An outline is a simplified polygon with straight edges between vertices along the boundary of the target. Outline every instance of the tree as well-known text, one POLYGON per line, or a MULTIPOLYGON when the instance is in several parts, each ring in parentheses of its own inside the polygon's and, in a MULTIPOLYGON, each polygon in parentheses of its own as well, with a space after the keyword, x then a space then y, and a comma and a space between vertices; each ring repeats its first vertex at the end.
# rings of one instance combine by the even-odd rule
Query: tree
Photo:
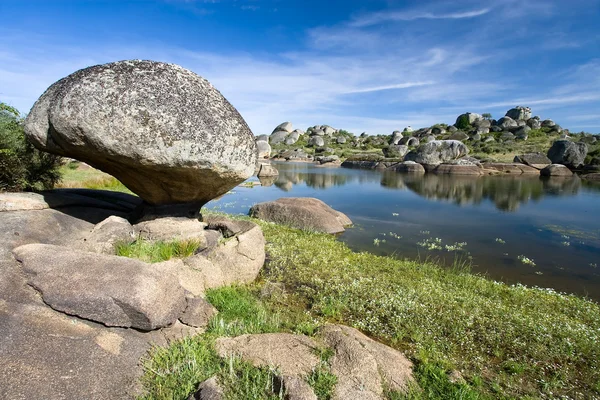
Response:
POLYGON ((62 161, 61 157, 37 150, 27 139, 24 133, 23 122, 17 109, 4 103, 0 102, 0 191, 15 191, 49 189, 53 187, 61 178, 59 170, 62 161))
POLYGON ((483 113, 482 116, 484 119, 490 120, 492 119, 492 115, 489 113, 483 113))

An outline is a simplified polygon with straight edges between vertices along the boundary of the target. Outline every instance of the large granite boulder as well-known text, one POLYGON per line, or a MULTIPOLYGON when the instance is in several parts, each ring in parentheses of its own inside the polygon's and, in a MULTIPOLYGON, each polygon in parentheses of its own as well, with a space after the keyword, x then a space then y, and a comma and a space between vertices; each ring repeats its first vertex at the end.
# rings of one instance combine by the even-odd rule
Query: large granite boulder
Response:
POLYGON ((403 137, 402 133, 399 131, 394 131, 392 134, 389 144, 392 145, 398 145, 400 141, 403 137))
POLYGON ((466 122, 470 125, 479 120, 483 119, 483 118, 480 114, 468 112, 459 116, 458 115, 455 125, 456 127, 461 128, 462 126, 462 121, 466 122))
POLYGON ((507 130, 509 129, 518 127, 518 123, 513 119, 507 116, 500 118, 497 122, 497 126, 498 126, 503 129, 507 130))
POLYGON ((315 136, 310 137, 310 138, 308 141, 308 146, 311 147, 320 147, 325 145, 325 143, 323 137, 315 135, 315 136))
POLYGON ((399 145, 389 145, 389 147, 383 149, 384 156, 388 158, 402 158, 409 152, 409 148, 407 145, 403 145, 397 144, 399 145))
POLYGON ((506 116, 509 117, 514 120, 522 120, 526 121, 530 119, 532 115, 531 111, 532 110, 528 107, 517 106, 517 107, 511 109, 507 111, 506 116))
POLYGON ((569 140, 556 140, 549 150, 547 156, 554 164, 562 164, 570 168, 578 168, 582 166, 587 155, 588 149, 587 144, 580 142, 572 142, 569 140))
POLYGON ((405 158, 406 161, 414 161, 421 164, 437 165, 446 162, 454 160, 467 155, 470 152, 465 144, 457 140, 435 140, 420 146, 419 148, 414 151, 407 154, 405 158))
POLYGON ((268 141, 262 140, 257 140, 256 142, 257 150, 257 154, 259 159, 269 158, 272 150, 270 145, 268 141))
POLYGON ((44 151, 81 160, 114 176, 148 203, 154 205, 181 203, 192 203, 200 206, 226 192, 252 175, 256 159, 256 147, 252 133, 240 114, 208 81, 192 72, 176 65, 150 61, 133 60, 116 62, 82 69, 51 85, 34 105, 25 122, 25 132, 36 147, 44 151))
POLYGON ((352 221, 344 214, 333 209, 320 200, 315 198, 281 198, 277 200, 260 203, 253 206, 250 210, 250 215, 263 220, 284 224, 300 229, 305 229, 334 234, 344 232, 344 227, 352 225, 352 221))
POLYGON ((285 131, 289 133, 292 132, 293 128, 293 126, 291 122, 283 122, 274 129, 273 132, 274 133, 278 131, 285 131))
POLYGON ((573 172, 570 169, 563 165, 559 164, 551 164, 541 170, 540 173, 541 176, 552 176, 569 177, 573 176, 573 172))
POLYGON ((186 303, 184 292, 173 269, 157 264, 152 265, 136 260, 126 258, 72 250, 66 247, 42 244, 28 244, 12 250, 16 259, 21 262, 28 277, 28 283, 39 291, 45 303, 57 311, 102 323, 108 326, 130 327, 142 330, 152 330, 172 324, 185 309, 186 303))

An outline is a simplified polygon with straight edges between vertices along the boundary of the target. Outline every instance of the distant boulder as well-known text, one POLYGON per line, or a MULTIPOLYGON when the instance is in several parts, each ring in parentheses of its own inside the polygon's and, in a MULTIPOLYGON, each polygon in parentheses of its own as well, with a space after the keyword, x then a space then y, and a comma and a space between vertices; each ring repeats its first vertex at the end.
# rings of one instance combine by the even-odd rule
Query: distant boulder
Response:
POLYGON ((565 165, 557 164, 552 164, 540 170, 540 175, 543 176, 553 176, 568 177, 573 176, 573 172, 567 167, 565 165))
POLYGON ((530 128, 535 129, 540 129, 541 127, 541 123, 539 119, 535 118, 529 118, 531 119, 527 120, 527 124, 530 128))
POLYGON ((414 137, 403 137, 400 141, 399 143, 402 145, 405 145, 410 147, 414 147, 419 146, 420 142, 418 138, 414 137))
POLYGON ((500 118, 497 123, 497 127, 498 126, 503 129, 507 130, 511 128, 515 128, 519 126, 518 125, 517 122, 513 119, 507 116, 500 118))
POLYGON ((308 146, 311 147, 319 147, 324 146, 325 143, 323 137, 319 136, 311 136, 308 142, 308 146))
POLYGON ((267 141, 261 140, 257 140, 256 142, 258 154, 258 158, 269 158, 271 153, 271 147, 267 141))
POLYGON ((542 153, 529 153, 515 156, 513 162, 528 165, 537 169, 542 169, 551 164, 552 164, 552 161, 542 153))
POLYGON ((403 134, 399 131, 394 131, 390 140, 390 145, 398 145, 403 137, 403 134))
POLYGON ((338 138, 337 136, 336 143, 339 144, 344 144, 348 141, 347 140, 344 136, 339 136, 338 138))
POLYGON ((572 142, 568 140, 556 140, 548 152, 548 157, 554 164, 562 164, 570 168, 578 168, 582 166, 587 155, 588 149, 587 144, 580 142, 572 142))
POLYGON ((553 120, 547 119, 543 121, 542 120, 541 126, 543 127, 552 128, 556 126, 556 124, 553 120))
POLYGON ((407 154, 405 160, 410 161, 414 161, 421 164, 436 165, 466 156, 469 152, 469 150, 465 144, 456 140, 436 140, 422 145, 417 149, 407 154))
POLYGON ((270 138, 269 139, 270 144, 273 145, 279 144, 284 142, 287 137, 288 137, 289 133, 286 131, 279 130, 271 134, 270 138))
POLYGON ((409 147, 406 145, 391 145, 388 147, 383 149, 384 156, 388 158, 403 158, 409 151, 409 147))
POLYGON ((532 114, 531 113, 531 109, 528 107, 517 106, 517 107, 511 109, 507 111, 506 116, 509 117, 514 120, 524 120, 526 121, 530 119, 532 114))
POLYGON ((290 122, 284 122, 277 126, 273 131, 273 133, 277 132, 278 131, 285 131, 289 133, 292 132, 293 128, 292 123, 290 122))
POLYGON ((267 135, 263 134, 263 135, 256 136, 255 139, 256 141, 263 140, 261 141, 266 141, 268 144, 269 140, 269 135, 267 135))
POLYGON ((451 135, 449 139, 452 140, 457 140, 462 141, 468 139, 469 137, 465 132, 461 131, 457 131, 451 135))
POLYGON ((463 126, 462 126, 465 122, 470 125, 479 120, 483 119, 483 118, 480 114, 467 112, 467 113, 461 115, 457 117, 457 119, 455 125, 455 126, 460 129, 465 127, 463 126))

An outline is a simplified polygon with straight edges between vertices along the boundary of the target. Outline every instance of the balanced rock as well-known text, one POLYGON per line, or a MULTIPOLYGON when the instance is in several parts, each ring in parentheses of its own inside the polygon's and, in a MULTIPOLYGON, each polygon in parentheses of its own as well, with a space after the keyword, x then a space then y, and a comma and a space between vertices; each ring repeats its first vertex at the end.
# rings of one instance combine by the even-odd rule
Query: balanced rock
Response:
POLYGON ((83 161, 114 176, 148 203, 154 205, 181 203, 193 203, 200 206, 234 187, 252 175, 256 158, 256 147, 252 133, 240 114, 208 81, 192 72, 176 65, 150 61, 133 60, 116 62, 82 69, 53 84, 35 103, 25 122, 25 132, 34 145, 41 150, 83 161))
POLYGON ((554 164, 562 164, 570 168, 577 168, 583 165, 588 152, 588 148, 587 144, 580 142, 572 142, 568 140, 556 140, 548 152, 548 157, 554 164))
POLYGON ((153 330, 172 324, 183 311, 186 305, 183 288, 179 284, 174 270, 165 265, 156 264, 152 265, 136 260, 123 257, 111 256, 73 250, 60 246, 40 244, 28 244, 12 250, 16 259, 21 262, 28 277, 28 283, 40 292, 45 303, 57 311, 102 323, 108 326, 129 327, 145 330, 153 330))
POLYGON ((506 116, 511 118, 514 120, 524 120, 526 121, 530 119, 532 114, 531 112, 531 108, 527 107, 518 106, 514 108, 507 111, 506 116))
POLYGON ((344 214, 333 209, 320 200, 315 198, 281 198, 277 200, 260 203, 253 206, 250 210, 250 215, 263 220, 289 225, 296 228, 312 230, 334 234, 344 232, 344 227, 352 225, 352 221, 344 214))
POLYGON ((285 131, 289 133, 292 132, 293 128, 293 126, 291 122, 283 122, 274 129, 273 133, 277 132, 278 131, 285 131))
POLYGON ((417 150, 406 155, 405 159, 408 161, 414 161, 421 164, 425 164, 436 165, 466 156, 469 152, 469 150, 465 144, 456 140, 435 140, 420 146, 417 150))

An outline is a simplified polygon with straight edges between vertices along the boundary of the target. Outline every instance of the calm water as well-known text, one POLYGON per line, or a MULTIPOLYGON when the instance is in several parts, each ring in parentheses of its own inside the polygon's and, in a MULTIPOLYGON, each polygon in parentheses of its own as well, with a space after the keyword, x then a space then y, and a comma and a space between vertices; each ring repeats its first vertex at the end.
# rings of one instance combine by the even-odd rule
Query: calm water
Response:
MULTIPOLYGON (((430 174, 417 176, 387 171, 383 172, 340 168, 325 168, 303 163, 274 163, 281 173, 276 179, 263 180, 263 185, 250 188, 240 187, 218 200, 210 202, 207 207, 231 213, 246 214, 253 204, 283 197, 316 197, 349 216, 355 225, 339 237, 353 249, 404 258, 436 258, 450 266, 457 258, 472 261, 474 271, 511 284, 517 283, 552 288, 562 292, 578 293, 600 300, 600 185, 583 182, 578 178, 501 177, 454 177, 430 174)), ((249 182, 260 182, 254 176, 249 182)))

